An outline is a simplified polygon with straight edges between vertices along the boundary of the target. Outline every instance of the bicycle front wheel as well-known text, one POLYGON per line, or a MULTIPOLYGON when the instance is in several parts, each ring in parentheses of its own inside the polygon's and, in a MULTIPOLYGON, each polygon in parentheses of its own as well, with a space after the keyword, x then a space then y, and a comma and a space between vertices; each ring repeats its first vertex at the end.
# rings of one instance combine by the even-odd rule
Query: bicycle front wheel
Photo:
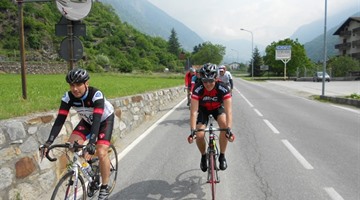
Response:
POLYGON ((51 200, 65 200, 63 199, 72 200, 85 200, 86 198, 86 190, 85 183, 83 178, 79 173, 78 179, 79 180, 75 180, 74 172, 73 171, 69 171, 61 178, 55 187, 55 188, 51 197, 51 200), (76 181, 77 181, 77 185, 76 186, 76 181))
POLYGON ((109 192, 110 194, 113 190, 115 186, 117 177, 118 169, 118 155, 115 146, 112 144, 111 144, 108 151, 108 155, 110 164, 110 175, 108 184, 109 188, 109 192))
POLYGON ((211 187, 212 200, 215 200, 216 192, 216 185, 217 181, 216 172, 215 156, 214 153, 210 152, 209 155, 209 162, 210 178, 209 180, 211 187))

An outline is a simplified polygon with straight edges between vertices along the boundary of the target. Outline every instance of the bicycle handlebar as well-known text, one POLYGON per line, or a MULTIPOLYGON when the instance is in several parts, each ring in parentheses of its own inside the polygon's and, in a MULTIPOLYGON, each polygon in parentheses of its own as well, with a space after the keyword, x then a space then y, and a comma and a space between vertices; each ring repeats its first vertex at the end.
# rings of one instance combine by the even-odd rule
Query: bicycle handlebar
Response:
POLYGON ((47 148, 46 157, 49 161, 53 162, 57 160, 57 158, 52 158, 49 154, 50 150, 56 148, 63 148, 74 149, 75 153, 76 152, 80 149, 84 148, 87 145, 81 145, 76 142, 75 143, 71 144, 73 143, 56 144, 52 145, 47 148))
POLYGON ((196 129, 195 132, 202 132, 202 131, 206 132, 213 131, 226 131, 229 129, 225 128, 213 128, 209 129, 211 128, 207 128, 205 129, 196 129))

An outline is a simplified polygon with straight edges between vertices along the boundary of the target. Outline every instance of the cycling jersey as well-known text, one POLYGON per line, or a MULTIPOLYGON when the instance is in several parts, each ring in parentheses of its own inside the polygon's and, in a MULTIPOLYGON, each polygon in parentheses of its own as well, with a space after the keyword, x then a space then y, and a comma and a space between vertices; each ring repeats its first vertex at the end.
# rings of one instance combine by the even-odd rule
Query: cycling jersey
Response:
POLYGON ((100 128, 100 123, 104 121, 111 115, 114 113, 114 109, 110 102, 106 100, 101 91, 93 87, 88 87, 88 88, 84 96, 80 98, 77 98, 69 91, 65 93, 61 100, 61 104, 58 113, 58 115, 52 128, 48 141, 52 143, 59 133, 66 119, 69 112, 70 108, 72 108, 77 111, 78 115, 82 118, 82 120, 91 125, 90 133, 92 142, 95 142, 100 128))
POLYGON ((224 100, 231 98, 230 90, 229 89, 225 84, 221 82, 217 82, 215 83, 215 87, 210 91, 206 90, 203 84, 201 82, 197 84, 196 84, 193 91, 192 96, 191 98, 199 101, 199 107, 203 107, 207 110, 213 110, 217 109, 221 107, 224 100))
POLYGON ((232 76, 230 72, 226 71, 225 71, 223 76, 221 76, 221 73, 218 78, 223 82, 231 89, 233 88, 232 80, 232 76))
POLYGON ((202 80, 195 75, 192 77, 191 84, 191 90, 192 92, 196 84, 200 82, 202 80))

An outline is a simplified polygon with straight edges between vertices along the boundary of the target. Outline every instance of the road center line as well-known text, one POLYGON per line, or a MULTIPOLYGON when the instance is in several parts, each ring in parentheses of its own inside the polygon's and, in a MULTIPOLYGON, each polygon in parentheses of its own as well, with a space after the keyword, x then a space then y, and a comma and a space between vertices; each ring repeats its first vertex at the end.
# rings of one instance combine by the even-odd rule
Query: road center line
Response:
POLYGON ((312 165, 308 162, 307 161, 296 149, 292 146, 288 140, 282 140, 282 141, 284 144, 288 149, 298 160, 304 167, 306 169, 314 169, 312 165))
POLYGON ((324 189, 328 194, 331 198, 333 200, 345 200, 341 197, 343 196, 341 196, 336 192, 334 188, 330 187, 325 187, 324 189))
POLYGON ((261 117, 263 117, 262 113, 259 113, 261 112, 256 109, 253 110, 261 117))
POLYGON ((267 120, 265 119, 263 120, 266 124, 273 132, 273 133, 277 134, 281 133, 267 120))
POLYGON ((252 103, 251 105, 251 102, 239 91, 236 87, 235 89, 241 96, 249 105, 250 107, 254 107, 252 103))

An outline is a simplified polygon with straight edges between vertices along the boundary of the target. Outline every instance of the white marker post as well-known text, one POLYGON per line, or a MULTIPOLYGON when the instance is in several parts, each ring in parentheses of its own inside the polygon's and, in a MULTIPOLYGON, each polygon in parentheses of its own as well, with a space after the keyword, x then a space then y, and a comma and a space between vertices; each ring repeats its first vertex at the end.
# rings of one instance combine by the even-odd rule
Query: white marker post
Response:
POLYGON ((291 46, 289 45, 284 45, 280 46, 276 46, 275 59, 277 60, 281 60, 284 64, 284 80, 286 80, 286 65, 291 59, 291 46))

